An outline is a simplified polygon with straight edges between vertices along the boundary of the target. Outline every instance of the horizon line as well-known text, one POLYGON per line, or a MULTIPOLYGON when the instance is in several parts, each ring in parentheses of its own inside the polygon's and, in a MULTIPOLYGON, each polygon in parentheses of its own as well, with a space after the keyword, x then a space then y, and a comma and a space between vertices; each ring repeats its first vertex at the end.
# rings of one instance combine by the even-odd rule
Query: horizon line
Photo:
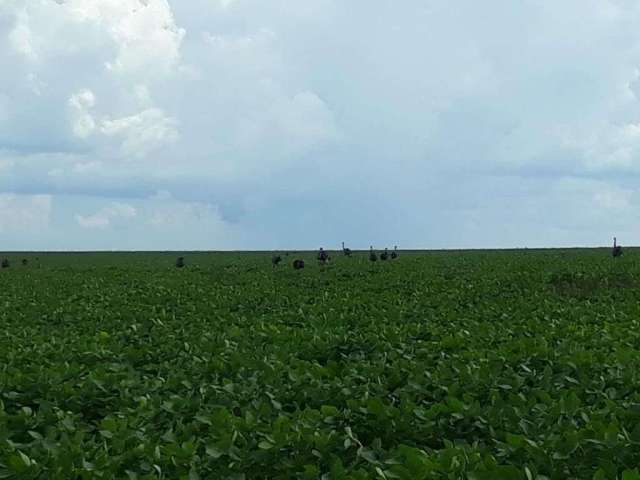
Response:
MULTIPOLYGON (((210 250, 194 249, 162 249, 140 250, 114 249, 78 250, 12 250, 0 251, 3 254, 33 254, 37 253, 48 254, 74 254, 97 253, 200 253, 262 253, 285 252, 316 252, 320 248, 308 249, 290 249, 282 248, 280 249, 214 249, 210 250)), ((439 252, 484 251, 517 251, 540 250, 594 250, 598 249, 613 248, 610 246, 603 245, 599 246, 572 246, 532 247, 482 247, 438 248, 398 248, 398 251, 405 252, 439 252)), ((351 248, 351 252, 369 252, 368 248, 361 249, 351 248)), ((341 252, 343 248, 329 249, 323 248, 327 251, 341 252)), ((634 249, 639 247, 632 245, 623 247, 629 249, 634 249)), ((384 248, 374 248, 374 250, 384 250, 384 248)))

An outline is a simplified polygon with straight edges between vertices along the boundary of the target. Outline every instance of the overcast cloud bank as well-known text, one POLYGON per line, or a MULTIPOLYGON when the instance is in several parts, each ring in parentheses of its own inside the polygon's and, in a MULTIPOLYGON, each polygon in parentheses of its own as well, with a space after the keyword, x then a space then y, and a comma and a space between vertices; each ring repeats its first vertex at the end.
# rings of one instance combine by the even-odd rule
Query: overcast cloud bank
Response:
POLYGON ((0 211, 0 249, 278 249, 338 247, 343 240, 355 248, 392 246, 434 248, 603 245, 615 234, 625 244, 639 243, 640 115, 640 4, 631 0, 503 1, 428 1, 249 0, 0 0, 0 211))

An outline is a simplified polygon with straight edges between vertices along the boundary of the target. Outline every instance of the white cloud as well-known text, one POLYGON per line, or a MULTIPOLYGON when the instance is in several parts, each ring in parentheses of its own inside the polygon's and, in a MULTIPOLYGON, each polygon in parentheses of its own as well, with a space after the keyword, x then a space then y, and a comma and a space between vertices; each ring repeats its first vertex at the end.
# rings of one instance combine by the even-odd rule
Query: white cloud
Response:
POLYGON ((89 136, 93 132, 95 128, 95 122, 93 118, 90 114, 86 113, 76 118, 74 123, 73 130, 75 135, 81 138, 85 138, 89 136))
MULTIPOLYGON (((73 132, 78 138, 85 139, 95 132, 99 123, 99 133, 105 136, 120 139, 122 143, 122 152, 128 156, 132 155, 140 157, 168 143, 172 143, 178 140, 177 121, 173 118, 166 116, 162 110, 157 108, 148 108, 136 114, 113 119, 108 117, 96 118, 92 111, 96 104, 96 97, 90 89, 82 89, 72 95, 69 99, 68 104, 72 112, 73 132)), ((141 103, 150 103, 148 90, 144 86, 138 85, 134 90, 134 96, 141 103)))
POLYGON ((95 121, 90 111, 95 105, 95 96, 91 90, 85 89, 73 94, 68 100, 68 104, 72 111, 73 123, 73 131, 76 136, 83 139, 92 134, 95 129, 96 125, 95 121))
POLYGON ((84 89, 74 94, 73 94, 69 100, 69 105, 73 108, 79 110, 86 110, 92 108, 95 104, 95 95, 89 89, 84 89))
POLYGON ((66 54, 88 48, 109 44, 115 52, 114 56, 105 62, 104 67, 119 74, 128 74, 146 76, 169 73, 179 62, 181 45, 186 31, 176 25, 170 5, 166 0, 69 0, 56 2, 49 0, 34 0, 19 7, 15 5, 17 21, 9 36, 11 44, 16 51, 30 60, 46 61, 51 55, 62 52, 66 54), (81 32, 85 34, 84 38, 74 36, 81 32))
POLYGON ((8 36, 10 44, 16 52, 25 56, 28 60, 33 61, 37 60, 37 54, 33 42, 33 35, 28 22, 28 16, 24 10, 17 17, 17 21, 15 26, 8 36))
POLYGON ((78 224, 84 228, 95 229, 104 229, 108 227, 116 220, 120 219, 129 220, 135 218, 137 214, 137 210, 132 206, 128 204, 114 202, 110 205, 91 215, 85 216, 77 214, 75 217, 78 224))
POLYGON ((24 195, 4 193, 0 195, 0 233, 20 231, 25 231, 30 232, 43 230, 47 228, 50 222, 50 217, 52 206, 52 197, 49 195, 24 195))
POLYGON ((139 73, 144 72, 151 67, 156 68, 163 73, 169 72, 179 61, 181 44, 185 35, 185 30, 176 26, 169 3, 165 0, 138 0, 136 8, 132 8, 133 1, 93 2, 93 0, 78 0, 76 12, 91 20, 106 23, 110 34, 118 46, 118 54, 115 60, 107 64, 107 68, 123 73, 134 72, 139 73))
POLYGON ((577 153, 581 162, 580 167, 586 170, 601 171, 619 171, 640 170, 640 122, 629 121, 617 124, 602 122, 583 123, 563 126, 555 131, 559 144, 577 153))
POLYGON ((101 132, 108 137, 121 137, 123 141, 122 145, 124 153, 128 155, 143 156, 154 150, 159 148, 168 143, 172 143, 178 140, 179 136, 176 120, 165 115, 161 109, 151 108, 134 115, 113 119, 104 119, 101 123, 101 132))
POLYGON ((379 238, 384 235, 438 242, 431 222, 459 237, 490 243, 504 217, 514 225, 509 242, 526 233, 528 224, 543 225, 535 238, 573 240, 583 234, 635 221, 632 213, 638 201, 631 185, 640 173, 640 50, 638 44, 640 6, 627 0, 549 0, 488 4, 470 0, 458 2, 409 0, 403 3, 324 0, 286 1, 238 0, 0 0, 0 189, 68 195, 62 216, 90 227, 81 237, 116 235, 115 221, 144 240, 143 228, 174 229, 173 242, 187 224, 193 236, 206 218, 211 232, 228 231, 228 225, 218 226, 219 217, 243 225, 248 245, 259 247, 278 238, 314 242, 325 235, 379 238), (115 199, 137 209, 136 223, 100 207, 115 199), (93 198, 86 211, 70 206, 77 194, 93 198), (614 210, 625 215, 617 224, 606 219, 614 210), (149 200, 150 191, 171 191, 149 200), (478 225, 465 233, 458 224, 478 225), (498 192, 501 202, 486 198, 498 192), (554 202, 544 199, 552 190, 554 202))

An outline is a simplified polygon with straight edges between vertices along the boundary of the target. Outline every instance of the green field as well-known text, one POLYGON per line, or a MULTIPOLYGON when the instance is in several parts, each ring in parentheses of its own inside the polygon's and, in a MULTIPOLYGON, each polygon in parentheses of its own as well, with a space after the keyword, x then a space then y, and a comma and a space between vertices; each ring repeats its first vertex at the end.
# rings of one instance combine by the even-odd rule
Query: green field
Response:
POLYGON ((272 269, 270 253, 186 253, 187 268, 175 269, 175 253, 6 254, 12 267, 0 271, 0 478, 41 479, 320 479, 475 479, 479 480, 580 479, 640 479, 640 296, 640 252, 629 249, 615 262, 608 249, 432 252, 403 252, 397 261, 370 265, 364 252, 350 259, 337 255, 329 267, 317 266, 312 253, 303 254, 308 268, 294 272, 291 255, 279 269, 272 269))

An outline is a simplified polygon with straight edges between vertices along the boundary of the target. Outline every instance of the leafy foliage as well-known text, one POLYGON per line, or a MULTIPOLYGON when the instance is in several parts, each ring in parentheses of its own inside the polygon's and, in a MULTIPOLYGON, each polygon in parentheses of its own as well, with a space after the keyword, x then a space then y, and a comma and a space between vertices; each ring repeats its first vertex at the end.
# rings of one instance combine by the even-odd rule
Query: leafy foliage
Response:
POLYGON ((272 268, 270 254, 188 254, 186 268, 175 269, 175 257, 167 254, 41 254, 25 268, 3 270, 0 283, 0 478, 96 479, 101 478, 158 479, 228 478, 233 479, 475 479, 479 480, 640 479, 640 364, 639 291, 632 287, 640 270, 631 248, 614 263, 607 251, 405 252, 396 262, 370 263, 366 252, 338 258, 330 266, 316 267, 312 253, 300 255, 312 266, 304 270, 272 268))

